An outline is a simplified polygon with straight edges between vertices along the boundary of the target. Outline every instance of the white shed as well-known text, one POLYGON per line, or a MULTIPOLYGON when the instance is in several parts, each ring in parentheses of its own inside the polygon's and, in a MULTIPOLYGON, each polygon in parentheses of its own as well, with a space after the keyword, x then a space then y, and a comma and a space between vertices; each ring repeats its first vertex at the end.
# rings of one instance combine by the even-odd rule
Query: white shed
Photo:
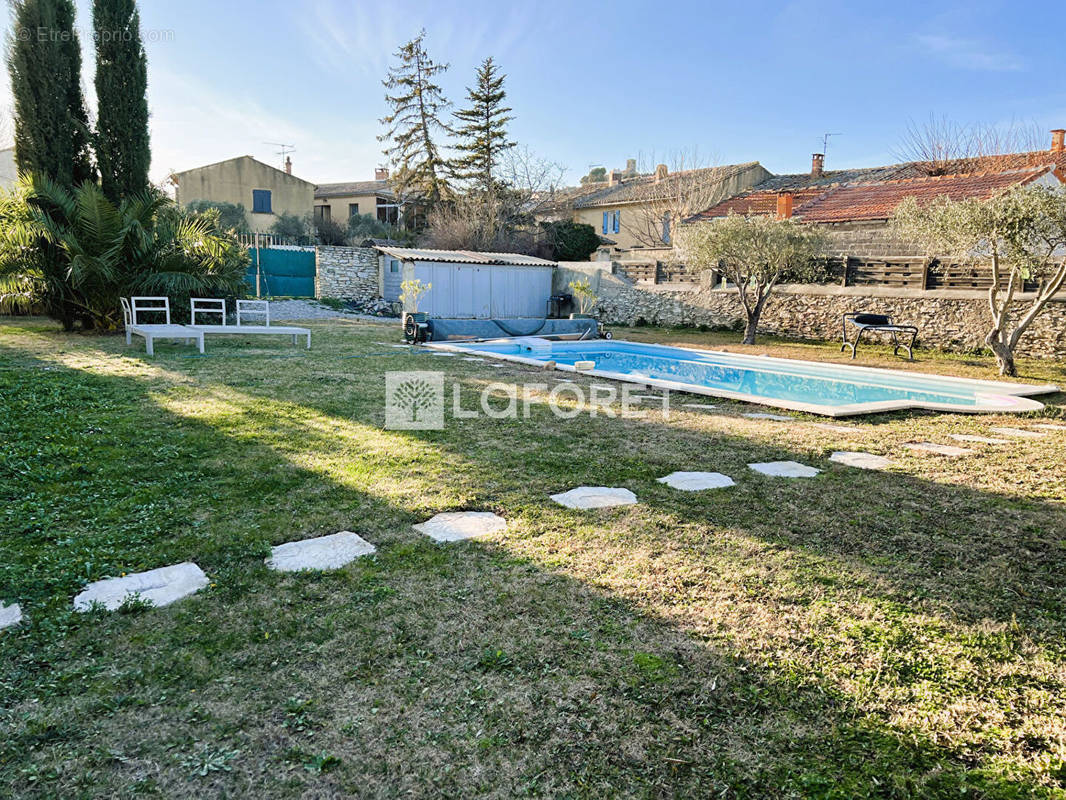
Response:
POLYGON ((525 317, 544 318, 551 290, 555 262, 520 254, 385 247, 379 247, 386 265, 398 260, 403 280, 420 280, 433 286, 420 300, 418 310, 439 318, 507 319, 525 317))

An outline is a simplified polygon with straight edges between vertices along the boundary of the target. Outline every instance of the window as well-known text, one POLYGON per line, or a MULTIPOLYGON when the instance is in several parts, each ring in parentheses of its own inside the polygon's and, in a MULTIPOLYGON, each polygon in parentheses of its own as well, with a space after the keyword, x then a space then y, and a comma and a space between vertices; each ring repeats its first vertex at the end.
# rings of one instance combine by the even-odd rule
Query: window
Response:
POLYGON ((604 211, 602 219, 602 233, 606 235, 609 231, 609 219, 610 217, 609 212, 604 211))
POLYGON ((671 220, 669 212, 664 212, 662 219, 662 241, 667 244, 670 244, 671 240, 671 220))
POLYGON ((616 234, 620 232, 620 211, 616 210, 617 211, 612 212, 612 232, 616 234))
POLYGON ((271 201, 271 190, 252 189, 252 212, 257 213, 272 214, 271 201))
POLYGON ((400 270, 400 264, 399 260, 395 259, 390 259, 389 261, 390 273, 398 273, 400 270))
POLYGON ((359 216, 359 203, 349 203, 348 209, 349 211, 349 218, 351 218, 359 216))
POLYGON ((380 197, 376 199, 376 205, 377 219, 382 222, 392 225, 398 225, 399 221, 399 209, 398 205, 380 197))
POLYGON ((331 207, 327 205, 314 206, 314 219, 317 221, 330 221, 331 217, 331 207))

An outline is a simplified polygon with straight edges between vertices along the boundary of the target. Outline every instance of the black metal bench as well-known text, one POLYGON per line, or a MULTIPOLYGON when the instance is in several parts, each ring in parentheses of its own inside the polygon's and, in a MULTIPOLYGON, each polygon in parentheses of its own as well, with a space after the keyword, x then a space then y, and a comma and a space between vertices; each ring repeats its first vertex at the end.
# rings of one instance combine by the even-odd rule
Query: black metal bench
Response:
POLYGON ((917 326, 893 324, 890 316, 886 315, 857 312, 851 312, 843 315, 842 329, 843 333, 843 340, 841 351, 847 348, 851 348, 851 358, 855 359, 859 341, 866 330, 891 332, 894 346, 893 354, 897 355, 900 348, 906 349, 909 360, 913 360, 913 347, 918 331, 917 326), (848 340, 848 324, 849 320, 857 331, 854 342, 848 340), (904 343, 899 340, 900 333, 910 335, 909 343, 904 343))

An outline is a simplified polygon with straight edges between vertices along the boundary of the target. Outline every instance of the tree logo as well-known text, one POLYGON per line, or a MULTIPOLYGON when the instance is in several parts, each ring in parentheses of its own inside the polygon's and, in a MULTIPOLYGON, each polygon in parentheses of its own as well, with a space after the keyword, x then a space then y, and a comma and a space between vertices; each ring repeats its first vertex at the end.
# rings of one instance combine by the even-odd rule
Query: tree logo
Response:
POLYGON ((397 430, 438 430, 444 428, 444 375, 441 371, 386 372, 386 429, 397 430))

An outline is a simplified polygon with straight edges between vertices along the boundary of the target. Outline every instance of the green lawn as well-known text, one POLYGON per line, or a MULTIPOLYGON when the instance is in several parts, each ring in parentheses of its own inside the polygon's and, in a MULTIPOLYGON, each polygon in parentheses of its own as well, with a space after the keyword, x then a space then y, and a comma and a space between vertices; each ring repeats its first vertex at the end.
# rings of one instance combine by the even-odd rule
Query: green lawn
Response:
MULTIPOLYGON (((0 632, 0 797, 834 797, 1064 797, 1066 787, 1066 432, 992 447, 955 460, 907 450, 901 444, 1036 422, 1034 418, 897 413, 853 420, 854 434, 819 429, 803 414, 794 425, 740 417, 755 407, 722 401, 715 412, 650 413, 639 419, 558 419, 536 398, 529 420, 451 420, 444 431, 384 431, 384 372, 397 369, 442 369, 464 389, 464 406, 490 381, 544 382, 562 374, 436 358, 378 344, 397 337, 398 328, 347 321, 315 325, 311 353, 284 343, 210 341, 206 358, 178 345, 159 344, 154 360, 116 336, 63 335, 45 320, 0 320, 0 601, 22 603, 28 624, 0 632), (197 562, 213 580, 209 589, 167 608, 74 614, 70 600, 88 581, 188 560, 197 562), (378 546, 378 554, 334 573, 278 575, 263 566, 271 544, 352 529, 378 546), (493 510, 510 522, 507 532, 476 542, 435 545, 409 528, 441 510, 493 510), (582 484, 629 487, 641 504, 592 512, 564 510, 547 496, 582 484), (717 470, 737 479, 729 490, 682 494, 655 481, 673 470, 717 470), (826 470, 812 481, 758 477, 745 464, 787 458, 826 470), (887 472, 858 471, 825 460, 841 448, 887 454, 897 463, 887 472)), ((920 355, 914 368, 992 378, 990 358, 920 355)), ((736 336, 644 329, 616 333, 645 340, 721 345, 736 336)), ((774 341, 755 351, 845 361, 834 346, 774 341)), ((1066 382, 1066 364, 1022 361, 1023 378, 1066 382)), ((1043 416, 1063 421, 1065 396, 1053 395, 1043 416)), ((873 348, 858 363, 905 366, 873 348)))

